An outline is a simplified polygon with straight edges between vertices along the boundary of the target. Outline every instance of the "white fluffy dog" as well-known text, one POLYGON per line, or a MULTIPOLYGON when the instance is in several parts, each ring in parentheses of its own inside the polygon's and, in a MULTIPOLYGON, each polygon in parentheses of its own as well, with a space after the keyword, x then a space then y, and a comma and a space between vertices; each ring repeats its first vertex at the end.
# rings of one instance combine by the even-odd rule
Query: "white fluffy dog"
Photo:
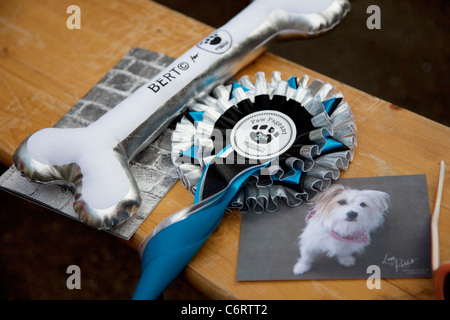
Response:
POLYGON ((292 270, 297 275, 302 274, 310 270, 313 260, 317 254, 323 253, 330 257, 336 257, 340 264, 346 266, 354 266, 356 259, 351 254, 362 252, 370 243, 370 233, 382 224, 384 220, 384 213, 389 209, 389 195, 384 192, 373 190, 354 190, 335 183, 325 191, 318 194, 314 202, 315 207, 306 218, 307 224, 299 238, 300 257, 292 270))

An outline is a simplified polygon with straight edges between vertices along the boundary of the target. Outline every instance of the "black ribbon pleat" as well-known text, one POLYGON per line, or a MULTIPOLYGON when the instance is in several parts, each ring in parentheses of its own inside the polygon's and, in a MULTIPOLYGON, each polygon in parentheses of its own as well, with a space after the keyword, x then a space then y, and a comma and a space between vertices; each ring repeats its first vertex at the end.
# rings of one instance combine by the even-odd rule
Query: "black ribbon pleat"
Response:
POLYGON ((237 103, 238 109, 246 116, 256 111, 254 106, 252 102, 249 99, 245 99, 237 103))
POLYGON ((263 95, 261 95, 255 96, 255 104, 254 102, 255 111, 261 111, 270 109, 270 100, 269 95, 265 94, 263 95))
POLYGON ((233 120, 236 122, 237 122, 244 117, 244 115, 236 106, 232 106, 226 110, 223 114, 223 116, 228 117, 228 118, 233 120))
POLYGON ((340 98, 336 98, 333 104, 328 112, 329 115, 331 116, 335 110, 341 102, 343 99, 341 96, 340 98))
POLYGON ((294 149, 299 152, 302 146, 309 145, 313 144, 311 140, 309 138, 309 131, 300 133, 297 131, 297 136, 294 142, 292 147, 289 150, 294 149))
POLYGON ((278 95, 274 95, 270 101, 270 109, 278 111, 283 112, 284 106, 286 102, 286 97, 284 96, 278 95))
POLYGON ((206 173, 204 176, 202 184, 203 186, 202 195, 201 199, 205 199, 219 192, 228 186, 230 182, 236 175, 244 170, 261 163, 256 161, 250 162, 249 160, 239 156, 234 150, 226 159, 218 157, 214 158, 209 165, 206 173))
POLYGON ((312 116, 299 102, 293 100, 289 100, 287 104, 286 111, 288 115, 289 115, 296 125, 297 135, 300 135, 304 133, 308 133, 315 129, 311 122, 312 116))
POLYGON ((189 110, 186 110, 183 114, 193 125, 195 122, 194 118, 190 115, 189 110))
POLYGON ((233 128, 233 126, 237 123, 234 120, 224 115, 222 115, 217 119, 214 127, 217 129, 228 129, 233 128))

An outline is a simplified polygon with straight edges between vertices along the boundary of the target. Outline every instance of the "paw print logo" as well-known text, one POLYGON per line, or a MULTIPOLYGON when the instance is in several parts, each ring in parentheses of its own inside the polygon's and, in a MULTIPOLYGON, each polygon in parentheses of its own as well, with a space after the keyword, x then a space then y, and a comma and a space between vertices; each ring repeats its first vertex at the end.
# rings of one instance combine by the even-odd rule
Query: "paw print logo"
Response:
POLYGON ((203 42, 206 44, 213 45, 218 45, 222 40, 220 36, 216 33, 214 33, 206 38, 203 42))
POLYGON ((221 54, 225 52, 230 48, 232 44, 232 40, 231 36, 227 31, 223 30, 217 30, 209 35, 199 43, 196 46, 202 49, 216 54, 221 54))
POLYGON ((277 137, 280 134, 272 127, 267 126, 269 125, 256 125, 252 127, 252 131, 249 134, 250 138, 255 142, 259 144, 267 144, 271 142, 273 138, 277 137))

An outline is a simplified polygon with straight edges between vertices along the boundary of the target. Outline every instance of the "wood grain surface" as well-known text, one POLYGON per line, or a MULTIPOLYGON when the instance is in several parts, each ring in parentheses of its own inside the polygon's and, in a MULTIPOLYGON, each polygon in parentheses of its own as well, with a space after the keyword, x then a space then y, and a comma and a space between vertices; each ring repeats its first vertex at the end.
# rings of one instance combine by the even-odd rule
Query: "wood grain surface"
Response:
MULTIPOLYGON (((0 162, 11 166, 11 157, 19 143, 31 133, 54 124, 132 47, 140 47, 177 57, 194 45, 210 32, 212 28, 150 1, 143 0, 77 1, 81 11, 81 30, 71 30, 66 27, 67 8, 73 2, 65 0, 2 0, 0 4, 0 162)), ((243 70, 237 76, 248 74, 252 78, 257 71, 264 71, 268 77, 273 70, 281 71, 284 76, 308 74, 312 78, 319 78, 332 84, 337 90, 342 92, 352 109, 357 127, 358 144, 352 165, 341 177, 360 177, 413 174, 426 174, 430 208, 433 208, 438 176, 439 163, 442 159, 450 164, 449 128, 279 57, 265 53, 243 70)), ((222 222, 181 275, 190 284, 208 297, 216 299, 433 299, 433 281, 429 278, 381 280, 382 290, 368 290, 365 280, 278 281, 252 282, 235 282, 240 230, 240 216, 236 211, 225 215, 222 222)), ((178 182, 131 239, 129 245, 136 249, 149 232, 165 217, 193 203, 193 198, 178 182)), ((450 260, 450 244, 448 240, 450 229, 450 192, 448 186, 450 172, 447 168, 442 202, 440 230, 441 261, 450 260)))

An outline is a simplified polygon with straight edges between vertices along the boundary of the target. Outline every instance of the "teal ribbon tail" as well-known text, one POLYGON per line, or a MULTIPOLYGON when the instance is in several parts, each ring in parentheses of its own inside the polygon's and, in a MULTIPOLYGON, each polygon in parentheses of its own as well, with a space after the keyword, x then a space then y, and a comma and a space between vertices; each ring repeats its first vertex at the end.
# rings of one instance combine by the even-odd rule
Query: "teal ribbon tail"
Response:
POLYGON ((161 228, 155 227, 160 231, 152 232, 142 254, 141 276, 132 298, 134 300, 156 300, 170 284, 188 264, 206 240, 219 224, 228 205, 244 181, 256 171, 267 165, 269 162, 248 168, 237 175, 228 185, 225 189, 214 195, 168 218, 160 224, 165 225, 161 228))
POLYGON ((142 257, 142 274, 133 296, 133 300, 153 300, 159 297, 167 287, 186 266, 220 222, 222 218, 224 210, 223 206, 217 205, 202 210, 162 230, 151 239, 146 247, 142 257))

